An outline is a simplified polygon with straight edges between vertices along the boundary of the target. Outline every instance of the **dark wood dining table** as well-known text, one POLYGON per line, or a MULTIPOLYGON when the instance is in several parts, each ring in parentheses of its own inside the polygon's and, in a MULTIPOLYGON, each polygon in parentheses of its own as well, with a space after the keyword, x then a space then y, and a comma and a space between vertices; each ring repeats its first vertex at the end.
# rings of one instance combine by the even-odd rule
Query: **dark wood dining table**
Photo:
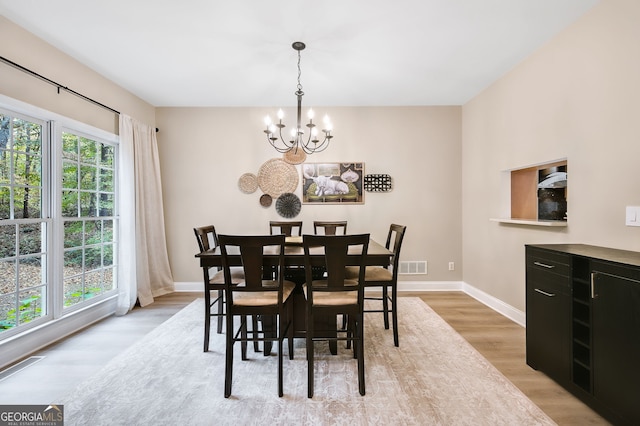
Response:
MULTIPOLYGON (((294 337, 304 337, 306 328, 305 321, 305 300, 300 281, 298 283, 294 296, 294 337)), ((285 245, 285 266, 304 267, 304 250, 302 246, 302 237, 287 237, 285 245)), ((393 253, 383 245, 371 239, 369 243, 368 252, 364 262, 369 266, 386 266, 390 265, 393 253)), ((200 261, 200 267, 222 267, 221 248, 217 247, 195 255, 200 261)), ((311 262, 313 266, 323 266, 323 254, 321 249, 310 249, 311 262)), ((234 251, 235 247, 228 247, 228 257, 230 261, 230 266, 241 266, 241 259, 238 251, 234 251)), ((277 265, 277 251, 265 252, 265 263, 277 265)), ((331 353, 337 354, 337 347, 334 340, 330 345, 331 353)), ((271 319, 263 319, 263 327, 269 327, 271 319)), ((326 323, 337 320, 335 318, 318 319, 326 323)), ((265 346, 265 355, 269 354, 269 347, 265 346)), ((355 265, 357 257, 354 252, 353 260, 355 265)))
MULTIPOLYGON (((285 245, 285 266, 304 266, 304 251, 302 245, 302 237, 287 237, 285 245)), ((365 262, 367 265, 388 266, 394 253, 382 245, 373 240, 370 240, 368 251, 365 262)), ((200 267, 222 267, 222 262, 220 248, 215 248, 195 255, 200 261, 200 267)), ((323 254, 320 249, 311 248, 310 252, 312 265, 321 266, 323 254)), ((241 261, 239 252, 229 248, 228 253, 230 262, 230 266, 241 266, 241 261)), ((265 254, 265 261, 269 263, 270 259, 274 265, 277 264, 277 254, 275 250, 270 253, 268 250, 265 254)), ((357 256, 354 253, 354 265, 357 256)))

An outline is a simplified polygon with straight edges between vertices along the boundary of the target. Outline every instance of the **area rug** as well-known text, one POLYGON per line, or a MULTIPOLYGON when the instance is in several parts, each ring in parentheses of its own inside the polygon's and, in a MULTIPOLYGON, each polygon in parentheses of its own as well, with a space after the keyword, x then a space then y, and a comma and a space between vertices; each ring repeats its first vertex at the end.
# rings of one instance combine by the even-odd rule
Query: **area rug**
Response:
POLYGON ((330 355, 326 344, 317 344, 314 398, 307 399, 307 366, 303 339, 295 339, 295 360, 284 359, 284 397, 277 397, 277 358, 275 353, 266 357, 249 349, 249 360, 241 361, 239 354, 235 357, 232 397, 224 399, 224 334, 211 333, 210 352, 202 352, 203 299, 193 302, 110 362, 100 371, 62 399, 53 403, 64 404, 66 425, 386 425, 547 425, 555 423, 548 417, 419 298, 399 298, 399 322, 400 348, 394 347, 392 332, 384 329, 381 314, 365 314, 366 396, 358 395, 357 366, 351 352, 339 344, 339 355, 330 355))

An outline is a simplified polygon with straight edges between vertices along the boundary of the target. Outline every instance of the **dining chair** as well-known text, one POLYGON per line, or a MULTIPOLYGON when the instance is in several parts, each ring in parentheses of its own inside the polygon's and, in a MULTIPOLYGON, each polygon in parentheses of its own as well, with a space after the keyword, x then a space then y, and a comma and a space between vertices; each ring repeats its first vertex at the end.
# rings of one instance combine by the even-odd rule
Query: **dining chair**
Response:
MULTIPOLYGON (((203 267, 203 274, 205 309, 204 338, 204 352, 209 351, 209 341, 211 317, 217 317, 217 334, 222 333, 222 320, 224 316, 224 286, 225 282, 222 268, 217 268, 203 267), (211 294, 213 292, 217 295, 212 299, 211 294), (214 305, 217 305, 217 312, 213 310, 214 305)), ((214 225, 193 228, 196 237, 200 253, 216 248, 218 245, 218 238, 214 225)), ((237 268, 233 268, 231 272, 232 281, 233 285, 237 285, 244 281, 244 275, 241 269, 237 268)))
POLYGON ((296 284, 286 280, 281 272, 284 268, 285 235, 218 235, 225 282, 226 310, 226 345, 225 368, 225 399, 231 395, 232 386, 233 352, 235 342, 241 342, 242 361, 247 359, 247 342, 278 342, 278 396, 283 396, 283 342, 286 336, 288 340, 289 358, 293 360, 293 300, 291 296, 296 284), (248 316, 277 317, 275 326, 267 331, 256 329, 248 330, 247 321, 248 316), (239 257, 245 277, 244 286, 234 285, 230 264, 233 256, 239 257), (264 279, 264 268, 271 268, 269 260, 274 261, 278 270, 274 279, 264 279), (238 326, 235 330, 235 317, 239 317, 238 326))
POLYGON ((302 236, 302 229, 303 221, 270 221, 269 223, 271 235, 278 234, 283 234, 286 236, 302 236))
POLYGON ((314 234, 320 235, 319 231, 323 231, 324 235, 336 235, 339 233, 336 231, 341 230, 342 235, 347 235, 347 221, 313 221, 314 230, 314 234))
POLYGON ((354 356, 357 360, 359 393, 365 396, 364 343, 364 286, 365 260, 368 250, 369 234, 331 236, 319 235, 303 235, 303 241, 306 281, 303 287, 306 303, 306 336, 308 371, 308 398, 312 398, 314 391, 314 341, 323 340, 336 341, 347 341, 353 343, 354 356), (311 253, 318 250, 325 255, 322 262, 327 275, 320 280, 313 279, 311 267, 311 253), (345 274, 347 264, 357 267, 360 272, 356 279, 346 279, 345 274), (348 318, 347 328, 337 326, 336 318, 338 314, 348 318), (330 319, 319 324, 315 321, 318 315, 330 319))
MULTIPOLYGON (((389 329, 389 312, 392 317, 394 344, 397 348, 399 346, 398 325, 397 282, 399 267, 400 252, 403 240, 406 230, 406 226, 391 223, 386 242, 385 247, 393 252, 391 265, 386 267, 376 266, 367 266, 365 272, 365 288, 379 288, 381 292, 381 296, 365 296, 365 300, 374 300, 381 301, 382 305, 381 309, 371 309, 365 310, 365 313, 376 312, 382 312, 384 315, 384 323, 385 329, 389 329), (392 305, 389 309, 389 301, 392 305), (389 296, 389 289, 392 291, 389 296)), ((346 269, 346 276, 350 279, 354 279, 358 277, 359 271, 358 267, 348 266, 346 269)))

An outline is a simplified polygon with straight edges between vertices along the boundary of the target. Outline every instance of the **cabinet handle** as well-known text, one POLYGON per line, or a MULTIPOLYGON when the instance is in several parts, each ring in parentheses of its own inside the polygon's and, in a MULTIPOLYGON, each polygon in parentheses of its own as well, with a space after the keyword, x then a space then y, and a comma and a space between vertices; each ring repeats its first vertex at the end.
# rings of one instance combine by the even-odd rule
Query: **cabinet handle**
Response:
POLYGON ((534 289, 534 290, 539 293, 549 297, 553 297, 556 295, 553 293, 549 293, 537 288, 534 289))
POLYGON ((592 272, 591 275, 590 286, 591 298, 594 299, 596 298, 595 289, 595 277, 597 273, 598 272, 592 272))
POLYGON ((549 269, 551 269, 555 267, 554 265, 550 265, 535 261, 534 264, 534 265, 542 267, 549 269))

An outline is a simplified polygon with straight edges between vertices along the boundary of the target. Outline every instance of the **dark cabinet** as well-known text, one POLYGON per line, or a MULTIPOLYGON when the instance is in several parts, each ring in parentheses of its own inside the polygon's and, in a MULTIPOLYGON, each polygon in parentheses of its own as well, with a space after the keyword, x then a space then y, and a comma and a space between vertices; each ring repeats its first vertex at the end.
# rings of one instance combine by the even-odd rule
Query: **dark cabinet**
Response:
POLYGON ((557 244, 553 245, 526 245, 527 364, 545 373, 615 424, 640 425, 640 253, 576 244, 557 244))
POLYGON ((593 282, 593 341, 594 346, 593 369, 593 394, 596 399, 610 408, 630 423, 640 424, 640 269, 632 269, 594 261, 592 266, 593 282))
POLYGON ((526 325, 527 363, 535 369, 542 371, 559 383, 568 383, 570 378, 569 363, 569 346, 570 342, 569 327, 570 314, 569 297, 569 256, 527 248, 526 274, 527 279, 526 300, 527 321, 526 325))

